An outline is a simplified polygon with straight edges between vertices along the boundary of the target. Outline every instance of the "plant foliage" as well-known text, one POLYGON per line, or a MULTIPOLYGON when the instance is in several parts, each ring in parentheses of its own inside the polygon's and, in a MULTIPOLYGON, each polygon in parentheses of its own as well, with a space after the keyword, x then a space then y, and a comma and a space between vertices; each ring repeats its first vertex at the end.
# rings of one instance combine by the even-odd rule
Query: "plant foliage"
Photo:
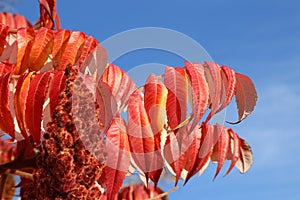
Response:
POLYGON ((0 199, 11 199, 11 193, 7 192, 13 181, 11 174, 21 176, 21 182, 16 186, 21 188, 20 196, 24 199, 138 199, 153 198, 159 194, 159 199, 164 199, 163 191, 156 186, 165 172, 174 176, 175 186, 181 178, 186 182, 197 173, 202 173, 211 161, 217 163, 215 179, 227 159, 231 162, 226 175, 235 167, 243 174, 252 166, 252 152, 247 142, 231 129, 219 124, 210 124, 210 119, 229 105, 235 97, 238 113, 238 121, 229 123, 236 124, 245 119, 254 109, 257 99, 257 95, 254 85, 249 77, 238 73, 229 67, 212 62, 198 63, 185 62, 183 67, 166 66, 164 74, 157 76, 151 73, 143 87, 138 88, 130 77, 119 67, 111 63, 107 64, 107 55, 105 50, 96 39, 81 32, 61 29, 55 0, 40 0, 40 17, 34 25, 27 21, 23 16, 0 12, 0 171, 0 199), (145 183, 122 187, 125 177, 132 175, 136 171, 145 183), (121 115, 125 112, 127 116, 121 115))

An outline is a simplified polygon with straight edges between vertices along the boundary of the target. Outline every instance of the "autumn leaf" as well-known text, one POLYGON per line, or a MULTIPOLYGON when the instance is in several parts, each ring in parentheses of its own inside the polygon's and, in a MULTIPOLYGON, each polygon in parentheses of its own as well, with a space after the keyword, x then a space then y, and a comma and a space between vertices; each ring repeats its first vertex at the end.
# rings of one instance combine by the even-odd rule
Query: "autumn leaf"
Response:
POLYGON ((178 125, 186 119, 188 110, 188 86, 189 88, 188 78, 184 68, 175 68, 167 66, 165 70, 164 77, 164 83, 168 91, 166 106, 167 113, 168 123, 171 128, 171 129, 175 129, 178 125))
POLYGON ((14 105, 15 113, 19 128, 23 137, 26 138, 28 138, 28 134, 26 129, 25 116, 26 104, 29 88, 32 74, 34 73, 32 72, 28 73, 25 73, 19 77, 15 90, 14 99, 14 105))
POLYGON ((130 95, 136 90, 136 86, 135 84, 125 71, 118 67, 118 66, 111 64, 109 64, 102 76, 100 81, 105 83, 111 88, 112 94, 120 109, 124 108, 128 101, 130 95))
POLYGON ((130 162, 130 149, 126 131, 126 128, 124 120, 120 118, 114 118, 106 134, 106 143, 107 157, 106 166, 104 169, 105 180, 105 184, 107 189, 107 199, 114 199, 118 192, 121 187, 129 168, 130 162))
POLYGON ((185 64, 189 78, 192 89, 192 113, 193 121, 192 123, 189 131, 191 132, 197 125, 207 109, 208 104, 209 92, 208 86, 205 80, 203 67, 197 66, 201 64, 192 64, 188 62, 185 62, 185 64))
POLYGON ((52 49, 53 43, 53 33, 50 29, 44 28, 40 28, 36 34, 31 48, 30 51, 29 59, 27 64, 31 70, 35 71, 39 71, 44 65, 47 60, 48 59, 52 49))
POLYGON ((27 99, 26 104, 26 109, 25 116, 26 126, 28 129, 35 142, 38 144, 40 143, 41 131, 41 126, 43 107, 46 95, 48 88, 49 81, 51 73, 47 72, 42 72, 44 73, 39 73, 35 74, 30 83, 27 99))
POLYGON ((66 79, 65 72, 61 71, 57 71, 59 72, 55 72, 51 80, 49 92, 50 104, 50 115, 52 116, 53 113, 56 106, 57 106, 59 98, 59 94, 64 90, 65 86, 65 81, 66 79))
POLYGON ((208 122, 216 112, 219 106, 220 101, 221 97, 221 91, 222 87, 221 74, 220 66, 213 62, 205 62, 204 67, 205 77, 208 84, 210 100, 210 108, 211 110, 206 119, 205 122, 208 122))
POLYGON ((12 137, 14 138, 15 136, 15 132, 13 119, 10 111, 9 104, 9 95, 10 91, 9 88, 9 84, 11 76, 11 73, 8 73, 0 75, 0 119, 0 127, 4 132, 8 134, 12 137))
POLYGON ((17 44, 17 50, 18 48, 17 56, 17 61, 15 71, 14 73, 17 74, 21 74, 25 72, 29 66, 27 65, 30 54, 31 47, 35 36, 34 30, 31 28, 19 28, 17 32, 17 40, 16 38, 17 44))
POLYGON ((221 71, 223 85, 222 92, 223 100, 222 98, 221 105, 217 112, 221 111, 223 109, 227 106, 228 106, 232 99, 235 93, 236 81, 235 73, 234 70, 228 67, 223 65, 221 68, 222 72, 221 71))
POLYGON ((155 144, 154 135, 152 131, 150 122, 145 108, 143 104, 143 99, 140 91, 136 90, 130 97, 128 103, 128 123, 127 130, 130 147, 132 157, 137 165, 141 171, 145 174, 146 182, 148 182, 149 177, 149 173, 154 170, 151 164, 156 157, 160 153, 156 151, 155 144))
POLYGON ((238 112, 238 121, 234 122, 227 122, 231 124, 236 124, 241 122, 243 120, 250 114, 251 114, 254 109, 257 99, 257 93, 254 85, 251 79, 248 77, 244 75, 237 73, 235 73, 236 77, 236 86, 235 95, 238 112))

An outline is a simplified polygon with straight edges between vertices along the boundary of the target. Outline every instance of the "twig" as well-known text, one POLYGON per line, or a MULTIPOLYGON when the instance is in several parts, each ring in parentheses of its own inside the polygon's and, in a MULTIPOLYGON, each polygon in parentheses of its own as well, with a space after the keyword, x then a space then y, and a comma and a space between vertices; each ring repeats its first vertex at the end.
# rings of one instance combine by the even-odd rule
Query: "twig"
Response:
POLYGON ((156 200, 166 196, 171 193, 178 189, 180 187, 176 186, 175 187, 169 190, 154 197, 146 199, 147 200, 156 200))
POLYGON ((33 174, 19 170, 10 170, 10 169, 6 171, 6 174, 13 174, 21 177, 24 178, 31 180, 35 180, 33 178, 33 174))

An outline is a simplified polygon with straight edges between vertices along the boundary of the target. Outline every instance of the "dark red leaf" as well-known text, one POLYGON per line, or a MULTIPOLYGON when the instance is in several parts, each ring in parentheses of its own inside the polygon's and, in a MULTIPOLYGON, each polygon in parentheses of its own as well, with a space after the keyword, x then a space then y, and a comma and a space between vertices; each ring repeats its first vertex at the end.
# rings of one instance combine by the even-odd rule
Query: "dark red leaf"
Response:
POLYGON ((11 76, 11 73, 8 73, 0 75, 0 119, 0 128, 6 133, 10 135, 10 136, 14 138, 15 136, 14 122, 10 111, 9 104, 9 96, 10 92, 9 88, 9 84, 11 76))
POLYGON ((10 27, 3 25, 5 24, 0 24, 0 55, 1 55, 4 49, 4 47, 6 44, 6 38, 8 34, 9 28, 10 27))
POLYGON ((63 71, 57 71, 59 72, 55 72, 53 76, 51 81, 49 93, 50 103, 50 113, 51 117, 54 111, 54 110, 58 103, 59 94, 64 90, 65 86, 65 84, 66 76, 65 76, 63 71))

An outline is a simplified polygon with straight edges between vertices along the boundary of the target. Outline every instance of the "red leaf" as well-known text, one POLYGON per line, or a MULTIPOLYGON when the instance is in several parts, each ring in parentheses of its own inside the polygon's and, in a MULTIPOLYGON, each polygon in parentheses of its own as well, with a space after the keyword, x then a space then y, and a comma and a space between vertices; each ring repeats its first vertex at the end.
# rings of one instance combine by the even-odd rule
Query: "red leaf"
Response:
POLYGON ((29 66, 28 65, 28 61, 32 44, 35 34, 33 29, 31 28, 20 28, 17 33, 17 48, 18 46, 17 61, 15 71, 14 73, 17 74, 21 74, 25 72, 29 66))
POLYGON ((192 64, 188 62, 185 62, 186 67, 188 75, 189 75, 190 82, 192 89, 192 98, 193 96, 192 103, 193 103, 192 107, 192 111, 193 121, 189 132, 191 132, 197 125, 204 114, 207 108, 208 104, 209 93, 207 84, 204 77, 204 71, 200 64, 192 64))
POLYGON ((216 156, 216 159, 212 158, 212 160, 216 160, 218 163, 218 164, 214 178, 215 179, 219 173, 225 162, 227 157, 229 145, 229 136, 226 128, 225 127, 220 125, 221 124, 216 124, 214 128, 214 137, 217 137, 217 142, 214 148, 213 152, 212 157, 216 156))
POLYGON ((23 137, 28 139, 28 135, 26 130, 25 117, 26 102, 28 94, 30 84, 30 80, 33 73, 34 72, 29 72, 31 73, 26 73, 20 76, 17 83, 15 90, 14 101, 14 105, 15 113, 19 128, 23 137))
POLYGON ((187 75, 184 69, 182 68, 175 68, 167 66, 165 70, 164 79, 164 83, 167 89, 168 89, 167 104, 166 102, 167 111, 168 123, 171 128, 172 129, 176 128, 179 124, 185 120, 187 116, 188 106, 188 80, 187 75))
MULTIPOLYGON (((128 103, 128 123, 127 130, 132 156, 135 162, 140 169, 145 174, 146 180, 148 183, 149 173, 158 169, 153 167, 153 161, 160 157, 160 152, 155 150, 155 142, 154 135, 151 128, 150 122, 148 118, 147 113, 143 104, 143 99, 139 90, 138 90, 131 94, 128 103)), ((155 163, 154 167, 159 166, 159 164, 163 165, 163 163, 155 163)))
POLYGON ((31 48, 28 63, 29 68, 34 71, 38 71, 42 68, 49 57, 50 54, 52 50, 53 40, 53 32, 49 29, 45 28, 41 27, 36 34, 34 41, 31 48))
POLYGON ((238 136, 231 128, 230 130, 229 128, 228 133, 230 137, 230 146, 229 144, 230 151, 228 153, 228 159, 231 160, 231 164, 230 164, 229 168, 226 173, 225 176, 228 175, 233 168, 237 162, 240 156, 240 141, 238 136))
POLYGON ((86 38, 85 42, 82 47, 81 53, 79 59, 79 65, 80 65, 85 62, 85 61, 88 57, 89 54, 94 50, 98 43, 98 41, 94 38, 91 36, 90 36, 86 38))
POLYGON ((251 148, 248 143, 244 140, 240 138, 239 139, 240 147, 239 152, 240 150, 239 155, 240 155, 238 160, 235 165, 238 168, 241 173, 245 173, 249 170, 252 165, 253 161, 252 156, 252 152, 251 148))
POLYGON ((9 84, 11 76, 11 73, 8 73, 0 75, 0 98, 0 127, 4 132, 8 134, 13 138, 15 137, 14 123, 13 120, 12 116, 10 112, 9 105, 9 92, 10 94, 9 88, 9 84))
POLYGON ((222 91, 224 98, 221 103, 222 103, 220 107, 217 112, 221 111, 223 109, 227 106, 228 106, 231 101, 233 97, 235 92, 236 82, 235 74, 234 70, 228 67, 223 65, 221 68, 222 68, 222 75, 223 89, 222 91))
POLYGON ((96 101, 97 105, 99 108, 98 118, 99 118, 101 125, 102 123, 102 129, 103 127, 105 133, 107 129, 108 129, 113 119, 118 114, 117 105, 117 104, 112 94, 111 89, 106 83, 100 82, 97 87, 96 90, 96 101))
POLYGON ((112 94, 115 99, 115 100, 121 109, 124 108, 128 101, 129 97, 132 93, 132 92, 136 90, 136 86, 132 79, 128 76, 126 72, 125 72, 117 66, 112 64, 109 64, 102 77, 101 78, 101 82, 105 83, 111 88, 112 94))
POLYGON ((155 198, 157 200, 165 200, 169 199, 165 196, 160 198, 156 198, 158 195, 163 193, 163 191, 159 188, 152 185, 149 185, 149 187, 145 187, 145 185, 141 184, 135 184, 137 185, 133 185, 122 188, 120 191, 117 199, 120 200, 134 200, 151 199, 155 198))
POLYGON ((112 122, 106 134, 106 141, 107 157, 106 166, 104 169, 105 179, 105 183, 107 190, 107 200, 114 199, 118 192, 128 171, 130 163, 130 149, 127 136, 125 123, 123 119, 119 118, 115 118, 112 122))
POLYGON ((172 132, 168 135, 166 143, 164 147, 164 157, 171 167, 176 175, 175 185, 177 185, 179 179, 181 175, 183 170, 191 171, 194 165, 194 163, 198 155, 198 150, 200 143, 201 132, 200 131, 199 126, 198 126, 194 129, 192 133, 188 133, 188 128, 189 127, 185 126, 181 128, 176 132, 176 135, 172 132))
POLYGON ((15 24, 15 28, 18 28, 16 29, 23 27, 32 27, 32 26, 28 20, 23 16, 18 14, 15 14, 14 16, 15 24))
POLYGON ((239 123, 247 117, 253 111, 256 104, 257 98, 257 93, 254 85, 250 78, 244 75, 238 73, 234 73, 236 74, 236 88, 235 92, 236 102, 238 110, 238 121, 236 122, 229 122, 227 123, 235 124, 239 123))
POLYGON ((46 95, 48 88, 49 81, 51 73, 49 72, 44 72, 46 73, 41 73, 35 74, 31 81, 29 88, 26 105, 26 109, 25 116, 26 126, 28 129, 34 141, 38 144, 40 143, 41 131, 41 123, 42 117, 43 107, 45 100, 46 95))
MULTIPOLYGON (((144 99, 144 105, 150 121, 152 130, 154 134, 160 138, 160 134, 164 126, 166 118, 166 110, 167 90, 165 86, 164 86, 159 77, 157 77, 153 74, 151 74, 148 78, 144 87, 145 88, 144 99)), ((156 146, 160 148, 160 145, 156 146)))
POLYGON ((6 44, 6 38, 8 34, 9 30, 9 27, 2 24, 0 24, 0 55, 1 55, 4 49, 4 47, 6 44))
POLYGON ((53 74, 55 75, 53 76, 51 81, 49 93, 50 103, 50 114, 52 117, 54 110, 58 103, 59 95, 64 89, 65 88, 65 84, 66 76, 65 76, 63 71, 59 71, 53 74))
POLYGON ((204 173, 203 172, 207 166, 210 161, 210 158, 212 154, 213 147, 215 143, 214 133, 214 129, 213 125, 204 123, 206 124, 202 124, 201 133, 201 138, 200 145, 198 150, 198 154, 195 161, 193 166, 191 170, 189 170, 186 178, 185 183, 186 184, 189 179, 195 174, 200 171, 200 173, 204 173))
MULTIPOLYGON (((152 73, 148 78, 144 87, 145 88, 144 97, 144 104, 148 117, 150 121, 152 131, 154 135, 155 151, 156 152, 160 152, 161 146, 161 133, 164 127, 166 119, 166 108, 167 92, 168 92, 166 88, 161 81, 159 77, 157 77, 152 73)), ((160 176, 162 172, 162 167, 163 159, 160 153, 156 155, 156 159, 152 163, 153 168, 158 169, 150 172, 150 179, 156 184, 158 183, 160 176)))
POLYGON ((57 69, 60 70, 65 70, 68 64, 69 65, 73 66, 76 62, 81 52, 81 47, 85 41, 86 37, 86 36, 83 32, 79 32, 76 31, 72 32, 69 39, 63 52, 63 55, 60 60, 57 69))
POLYGON ((209 93, 211 104, 211 110, 207 117, 205 121, 207 123, 212 117, 216 112, 219 106, 221 95, 222 84, 221 77, 220 66, 213 62, 205 62, 204 66, 205 76, 207 83, 208 83, 209 93))

